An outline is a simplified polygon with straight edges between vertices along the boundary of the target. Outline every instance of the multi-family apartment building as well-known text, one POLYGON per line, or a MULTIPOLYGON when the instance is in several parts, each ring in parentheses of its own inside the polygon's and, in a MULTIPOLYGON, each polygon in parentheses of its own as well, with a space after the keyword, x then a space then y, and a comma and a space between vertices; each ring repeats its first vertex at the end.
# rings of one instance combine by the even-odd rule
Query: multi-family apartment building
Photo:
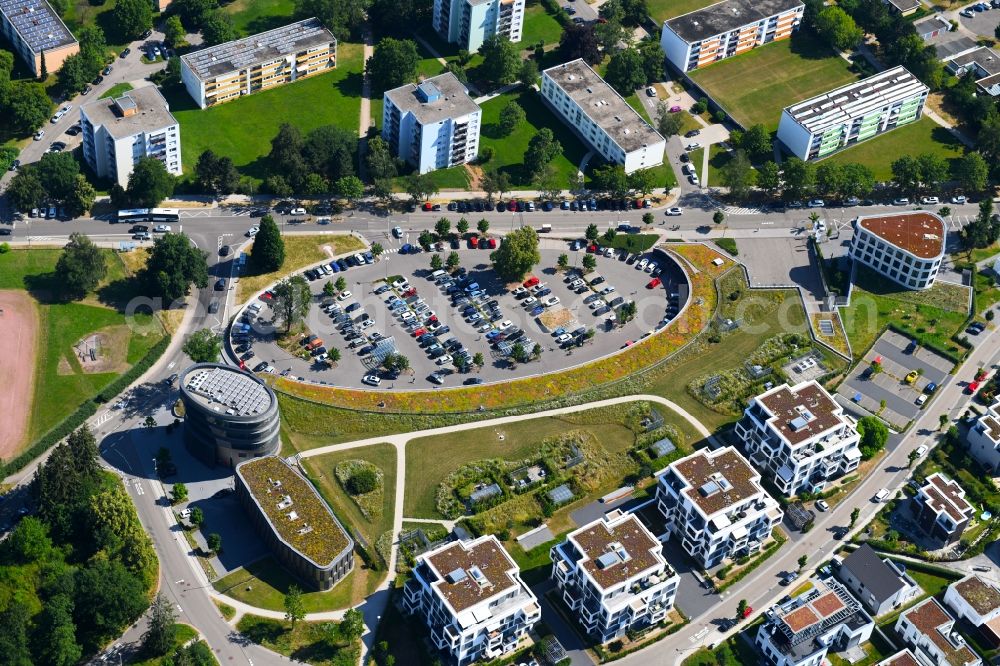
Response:
POLYGON ((321 73, 337 66, 337 39, 317 18, 310 18, 261 33, 192 52, 181 57, 181 77, 187 90, 199 107, 204 108, 321 73))
POLYGON ((1000 469, 1000 399, 998 399, 980 416, 969 430, 967 436, 969 454, 994 474, 1000 469))
POLYGON ((970 73, 975 77, 977 90, 981 93, 994 97, 1000 96, 1000 55, 991 47, 981 46, 957 54, 944 61, 945 68, 951 73, 958 77, 962 77, 970 73))
POLYGON ((674 601, 679 579, 663 557, 661 544, 634 514, 615 511, 570 533, 565 541, 551 549, 552 576, 564 601, 587 635, 600 644, 624 635, 628 631, 644 628, 664 620, 674 601))
POLYGON ((688 72, 726 58, 740 54, 767 43, 787 38, 799 28, 804 12, 804 4, 799 0, 723 0, 711 5, 665 21, 661 35, 661 46, 667 60, 682 72, 688 72))
POLYGON ((66 58, 79 52, 79 43, 53 8, 46 0, 0 0, 0 33, 10 45, 11 49, 16 53, 36 77, 40 76, 43 69, 50 74, 58 72, 66 58))
POLYGON ((900 65, 861 80, 807 100, 788 106, 782 111, 777 136, 792 154, 804 160, 819 158, 917 120, 921 117, 929 88, 900 65))
POLYGON ((871 268, 886 277, 909 289, 922 290, 932 286, 938 274, 945 251, 946 234, 944 221, 937 214, 927 211, 860 216, 854 222, 854 232, 850 247, 851 258, 871 268))
POLYGON ((664 138, 648 123, 608 84, 582 58, 544 70, 542 77, 542 97, 552 110, 582 139, 609 162, 623 165, 626 173, 662 164, 666 143, 664 138))
POLYGON ((901 613, 895 625, 895 632, 911 650, 913 655, 921 666, 982 666, 982 659, 969 648, 964 639, 954 628, 955 619, 947 612, 935 598, 931 597, 912 608, 901 613))
POLYGON ((765 621, 756 632, 755 643, 761 653, 763 662, 775 666, 822 666, 829 651, 840 651, 858 646, 870 638, 875 625, 857 600, 838 582, 830 578, 813 578, 810 589, 783 603, 778 604, 765 612, 765 621))
POLYGON ((805 381, 793 387, 783 384, 753 398, 735 429, 749 459, 783 494, 791 496, 802 491, 816 492, 823 489, 827 481, 857 469, 862 458, 858 445, 860 438, 854 421, 817 381, 805 381))
POLYGON ((80 119, 83 156, 90 168, 101 178, 107 178, 126 188, 135 163, 142 157, 154 157, 164 163, 168 172, 179 176, 182 172, 181 147, 179 124, 170 112, 168 104, 156 86, 146 86, 129 91, 120 97, 94 100, 80 107, 80 119))
POLYGON ((542 614, 537 599, 520 577, 517 565, 492 534, 472 540, 451 542, 417 557, 411 576, 403 588, 402 609, 427 624, 432 644, 450 657, 457 666, 495 659, 514 650, 542 614))
POLYGON ((756 553, 770 536, 773 528, 781 522, 783 514, 777 503, 760 485, 761 476, 734 447, 727 447, 714 451, 703 449, 676 461, 660 473, 656 493, 657 506, 665 518, 666 538, 676 538, 688 554, 706 570, 727 560, 756 553))
POLYGON ((466 87, 453 73, 448 72, 416 84, 408 84, 383 93, 383 124, 382 135, 397 156, 415 167, 421 173, 471 162, 478 155, 482 113, 480 108, 469 95, 466 87))
POLYGON ((438 34, 448 42, 457 44, 462 48, 472 53, 476 52, 489 37, 496 35, 515 43, 521 41, 525 9, 525 0, 434 0, 432 20, 432 24, 438 34))
POLYGON ((935 472, 927 477, 923 486, 919 488, 911 503, 911 511, 915 521, 932 541, 936 542, 941 547, 958 541, 975 512, 975 508, 965 498, 965 492, 958 483, 939 472, 935 472))
POLYGON ((868 544, 864 544, 844 559, 836 570, 836 576, 863 605, 874 618, 901 607, 922 594, 922 590, 913 578, 907 573, 904 565, 888 558, 882 558, 868 544))
POLYGON ((945 592, 944 603, 958 619, 962 619, 978 629, 982 637, 993 647, 1000 645, 1000 590, 997 585, 975 574, 972 574, 949 585, 945 592))

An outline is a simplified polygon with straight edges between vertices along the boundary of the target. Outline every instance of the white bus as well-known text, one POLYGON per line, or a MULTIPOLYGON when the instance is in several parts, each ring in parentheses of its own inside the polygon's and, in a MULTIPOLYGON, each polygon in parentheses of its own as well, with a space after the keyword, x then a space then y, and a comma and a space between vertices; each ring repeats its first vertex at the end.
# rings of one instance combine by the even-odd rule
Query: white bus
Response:
POLYGON ((164 208, 154 208, 149 210, 149 221, 154 222, 179 222, 179 213, 178 209, 164 208))
POLYGON ((149 220, 149 209, 127 209, 125 210, 119 210, 116 215, 116 222, 120 223, 137 222, 144 222, 149 220))

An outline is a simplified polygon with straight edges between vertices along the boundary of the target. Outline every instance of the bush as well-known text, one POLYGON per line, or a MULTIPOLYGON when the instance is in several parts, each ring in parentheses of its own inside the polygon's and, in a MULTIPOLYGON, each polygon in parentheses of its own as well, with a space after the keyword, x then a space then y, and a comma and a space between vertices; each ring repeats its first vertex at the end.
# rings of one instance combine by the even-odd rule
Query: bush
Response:
POLYGON ((348 480, 346 486, 349 493, 353 495, 362 495, 374 491, 378 485, 378 480, 376 472, 369 468, 357 470, 348 480))

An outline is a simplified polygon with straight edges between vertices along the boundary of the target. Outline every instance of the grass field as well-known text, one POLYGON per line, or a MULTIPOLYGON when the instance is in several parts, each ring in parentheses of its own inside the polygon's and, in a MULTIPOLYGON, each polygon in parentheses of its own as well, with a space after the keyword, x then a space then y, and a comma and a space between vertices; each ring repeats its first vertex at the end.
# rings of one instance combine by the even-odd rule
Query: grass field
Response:
POLYGON ((123 82, 113 86, 106 91, 99 99, 118 97, 134 88, 129 82, 123 82))
POLYGON ((925 153, 931 153, 953 163, 965 153, 963 146, 946 128, 942 127, 929 118, 925 117, 916 122, 902 126, 887 133, 849 147, 823 160, 840 163, 861 162, 873 171, 876 180, 883 181, 892 180, 891 163, 905 154, 914 156, 925 153))
POLYGON ((528 48, 539 42, 543 42, 546 45, 554 45, 558 43, 562 33, 562 27, 554 17, 547 13, 543 5, 536 3, 526 5, 523 23, 522 39, 519 45, 524 48, 528 48))
POLYGON ((349 644, 340 644, 335 634, 328 631, 336 623, 299 621, 293 629, 288 621, 278 620, 247 614, 240 619, 236 627, 242 638, 265 647, 288 657, 298 663, 319 664, 326 666, 353 666, 358 663, 360 656, 359 640, 349 644))
POLYGON ((787 106, 853 81, 858 77, 848 70, 850 64, 833 54, 824 44, 810 34, 800 33, 795 37, 766 45, 743 54, 726 59, 690 73, 692 79, 745 127, 760 123, 772 131, 776 130, 783 108, 787 106))
POLYGON ((201 152, 211 148, 217 155, 230 157, 241 172, 257 179, 266 177, 266 157, 270 151, 270 143, 282 123, 288 123, 297 127, 305 134, 316 127, 334 125, 357 132, 359 123, 362 76, 362 48, 360 44, 341 43, 338 48, 338 67, 331 72, 247 96, 206 109, 199 109, 182 86, 176 86, 164 91, 172 112, 181 126, 182 148, 185 173, 191 174, 201 152))
POLYGON ((244 36, 258 33, 285 25, 291 22, 294 11, 294 2, 290 0, 236 0, 229 4, 223 5, 223 11, 231 16, 237 32, 244 36))
MULTIPOLYGON (((324 246, 329 246, 334 255, 362 250, 364 246, 356 237, 345 233, 330 235, 284 236, 285 250, 285 261, 278 271, 260 274, 247 274, 238 280, 235 300, 240 303, 251 295, 283 276, 289 275, 306 266, 316 263, 330 256, 323 250, 324 246)), ((252 254, 252 247, 248 254, 252 254)))
POLYGON ((650 16, 659 24, 668 19, 690 12, 700 9, 716 2, 718 0, 648 0, 647 5, 650 16))

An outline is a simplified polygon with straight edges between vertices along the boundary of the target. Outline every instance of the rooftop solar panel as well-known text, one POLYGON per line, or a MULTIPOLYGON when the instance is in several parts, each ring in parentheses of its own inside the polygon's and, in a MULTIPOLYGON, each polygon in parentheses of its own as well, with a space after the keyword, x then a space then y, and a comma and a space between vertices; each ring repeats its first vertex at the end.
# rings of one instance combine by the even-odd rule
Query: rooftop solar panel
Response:
POLYGON ((34 53, 37 53, 74 43, 76 40, 51 6, 44 0, 0 0, 0 11, 34 53))

